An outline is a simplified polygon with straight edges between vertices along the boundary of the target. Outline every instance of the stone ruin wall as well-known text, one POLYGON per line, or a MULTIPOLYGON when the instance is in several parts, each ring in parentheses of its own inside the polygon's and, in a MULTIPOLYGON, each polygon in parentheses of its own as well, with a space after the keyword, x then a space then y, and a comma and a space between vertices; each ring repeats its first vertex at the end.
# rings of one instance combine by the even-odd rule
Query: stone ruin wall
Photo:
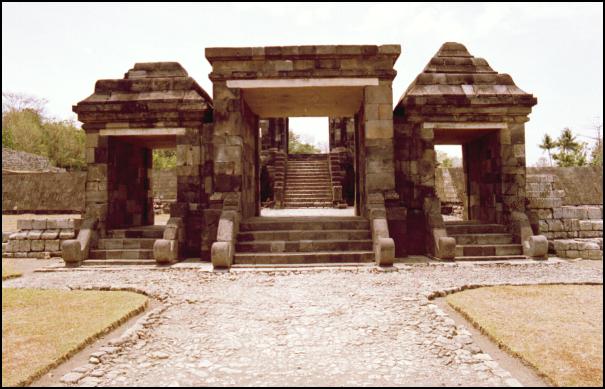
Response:
MULTIPOLYGON (((84 211, 85 197, 86 171, 74 171, 72 172, 2 172, 2 213, 7 214, 34 213, 80 213, 84 211)), ((154 201, 159 209, 166 210, 170 203, 176 201, 176 192, 177 180, 175 169, 152 170, 152 184, 154 201)))
POLYGON ((3 233, 2 252, 2 257, 29 258, 35 258, 42 259, 61 256, 61 246, 63 241, 76 238, 79 229, 81 221, 80 219, 21 219, 17 221, 17 227, 19 231, 11 233, 3 233))
MULTIPOLYGON (((549 240, 549 251, 557 256, 567 258, 583 258, 602 259, 603 217, 603 174, 601 168, 594 167, 554 168, 528 168, 526 186, 528 215, 535 233, 545 235, 549 240)), ((445 207, 463 204, 465 193, 464 177, 462 168, 452 168, 448 169, 436 169, 436 190, 445 207)))

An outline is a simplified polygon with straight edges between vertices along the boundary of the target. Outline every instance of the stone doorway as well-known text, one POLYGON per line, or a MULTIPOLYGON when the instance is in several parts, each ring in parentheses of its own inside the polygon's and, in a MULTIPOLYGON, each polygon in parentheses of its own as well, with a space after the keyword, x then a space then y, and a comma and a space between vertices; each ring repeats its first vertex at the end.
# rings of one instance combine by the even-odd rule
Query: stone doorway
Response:
MULTIPOLYGON (((153 172, 153 149, 176 149, 176 135, 160 135, 156 136, 140 135, 113 135, 107 137, 108 164, 107 169, 108 203, 107 228, 110 229, 146 226, 155 224, 153 172)), ((167 224, 165 220, 160 224, 167 224)))
POLYGON ((352 216, 356 215, 355 200, 355 178, 356 174, 355 147, 355 125, 352 118, 306 117, 279 118, 260 119, 260 169, 261 216, 298 215, 321 216, 321 215, 352 216), (285 213, 284 209, 291 210, 285 213))

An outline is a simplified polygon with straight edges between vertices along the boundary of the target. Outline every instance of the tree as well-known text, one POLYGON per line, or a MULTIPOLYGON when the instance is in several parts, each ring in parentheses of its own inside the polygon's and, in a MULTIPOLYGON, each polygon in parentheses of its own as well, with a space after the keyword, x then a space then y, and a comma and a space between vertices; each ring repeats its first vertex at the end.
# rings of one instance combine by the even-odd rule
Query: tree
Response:
POLYGON ((591 160, 590 165, 596 166, 603 167, 603 147, 602 138, 601 134, 602 124, 599 124, 594 126, 597 133, 596 142, 591 152, 591 160))
POLYGON ((154 149, 152 154, 153 158, 152 165, 154 169, 170 169, 176 167, 176 149, 154 149))
POLYGON ((591 160, 590 164, 593 166, 597 166, 602 167, 603 165, 603 147, 602 140, 598 139, 591 153, 591 160))
POLYGON ((16 150, 23 151, 47 157, 53 165, 66 168, 82 168, 86 165, 85 158, 85 133, 72 121, 65 121, 49 118, 44 113, 46 100, 22 94, 3 92, 2 117, 2 138, 3 146, 16 150))
POLYGON ((577 141, 570 128, 564 128, 564 129, 556 142, 559 152, 553 155, 553 157, 557 162, 557 166, 561 167, 584 166, 587 164, 586 151, 586 143, 577 141))
POLYGON ((321 151, 315 146, 307 143, 303 143, 299 135, 293 132, 293 130, 289 129, 288 149, 288 153, 295 154, 317 154, 321 151))
POLYGON ((436 150, 436 155, 437 163, 438 167, 443 168, 451 168, 460 167, 462 166, 462 162, 460 158, 456 156, 452 157, 448 154, 445 152, 440 150, 436 150))
POLYGON ((555 149, 557 146, 557 142, 556 142, 551 138, 549 134, 545 134, 543 138, 542 143, 538 146, 542 149, 547 151, 549 159, 550 165, 551 167, 552 165, 552 159, 551 150, 555 149))

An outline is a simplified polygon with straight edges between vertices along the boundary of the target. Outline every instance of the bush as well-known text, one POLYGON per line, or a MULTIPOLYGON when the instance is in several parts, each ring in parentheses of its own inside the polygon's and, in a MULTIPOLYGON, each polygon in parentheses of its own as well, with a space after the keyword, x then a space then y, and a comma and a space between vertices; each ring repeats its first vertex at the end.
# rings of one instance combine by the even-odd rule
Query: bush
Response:
POLYGON ((154 149, 153 152, 153 165, 152 165, 154 169, 170 169, 176 167, 176 151, 173 149, 154 149))
POLYGON ((16 150, 44 156, 48 158, 54 166, 71 169, 80 169, 86 167, 85 154, 85 134, 83 130, 79 129, 73 121, 52 119, 44 116, 44 100, 37 99, 29 96, 15 94, 3 93, 2 130, 2 146, 16 150))

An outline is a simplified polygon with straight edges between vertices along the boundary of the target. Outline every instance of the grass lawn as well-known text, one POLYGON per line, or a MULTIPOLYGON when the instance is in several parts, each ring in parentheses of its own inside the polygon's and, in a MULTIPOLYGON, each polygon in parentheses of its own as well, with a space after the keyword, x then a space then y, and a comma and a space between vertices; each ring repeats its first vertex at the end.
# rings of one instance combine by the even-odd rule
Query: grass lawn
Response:
POLYGON ((144 309, 148 300, 145 296, 131 292, 97 291, 74 291, 2 288, 2 386, 26 385, 62 362, 101 335, 144 309))
POLYGON ((536 369, 539 374, 555 386, 603 386, 603 285, 538 285, 536 286, 506 286, 488 287, 468 290, 447 296, 447 302, 502 347, 536 369))
POLYGON ((11 269, 10 268, 6 269, 3 266, 2 271, 2 280, 10 279, 11 278, 15 278, 21 276, 21 273, 14 271, 11 269))

